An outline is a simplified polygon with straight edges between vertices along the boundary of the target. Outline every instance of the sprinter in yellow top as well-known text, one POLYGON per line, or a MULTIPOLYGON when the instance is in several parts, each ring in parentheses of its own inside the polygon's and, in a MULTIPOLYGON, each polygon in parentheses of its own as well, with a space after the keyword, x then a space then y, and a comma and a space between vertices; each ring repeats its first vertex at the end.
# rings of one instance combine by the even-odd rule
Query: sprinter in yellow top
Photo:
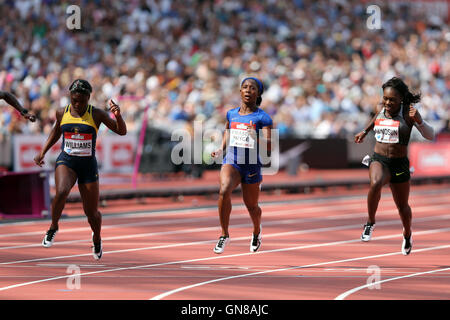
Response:
POLYGON ((98 169, 95 154, 96 139, 99 126, 103 123, 111 130, 120 135, 125 135, 127 131, 125 122, 122 118, 119 107, 113 100, 109 101, 110 111, 115 115, 115 120, 111 118, 107 112, 88 104, 92 88, 87 80, 77 79, 70 85, 70 105, 57 111, 56 116, 56 122, 41 152, 34 159, 37 165, 42 166, 44 157, 47 151, 62 137, 62 153, 58 156, 55 167, 55 179, 56 193, 52 203, 52 223, 43 240, 42 245, 49 248, 52 244, 59 227, 58 223, 65 205, 66 199, 77 180, 83 203, 84 211, 93 232, 93 255, 95 259, 100 259, 102 255, 101 233, 101 215, 98 210, 99 192, 98 169))

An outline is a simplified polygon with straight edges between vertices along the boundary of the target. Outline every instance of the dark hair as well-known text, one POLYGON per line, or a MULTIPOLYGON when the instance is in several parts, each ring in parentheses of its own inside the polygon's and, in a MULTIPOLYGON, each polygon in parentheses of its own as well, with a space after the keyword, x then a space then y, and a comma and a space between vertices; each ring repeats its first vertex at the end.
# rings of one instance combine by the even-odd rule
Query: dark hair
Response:
POLYGON ((251 80, 255 81, 258 87, 258 91, 259 95, 257 98, 256 103, 257 106, 260 106, 262 101, 262 97, 261 97, 264 91, 264 86, 262 82, 258 79, 254 77, 247 77, 243 79, 241 83, 241 88, 243 84, 246 80, 251 80))
POLYGON ((395 77, 393 77, 383 84, 382 87, 383 91, 386 87, 390 87, 395 89, 402 97, 403 104, 408 107, 412 104, 419 102, 421 98, 421 94, 420 93, 414 94, 410 92, 408 86, 404 83, 402 79, 395 77))
POLYGON ((69 90, 71 92, 77 92, 85 94, 90 95, 92 91, 92 87, 89 83, 88 81, 81 79, 77 79, 70 85, 69 90))

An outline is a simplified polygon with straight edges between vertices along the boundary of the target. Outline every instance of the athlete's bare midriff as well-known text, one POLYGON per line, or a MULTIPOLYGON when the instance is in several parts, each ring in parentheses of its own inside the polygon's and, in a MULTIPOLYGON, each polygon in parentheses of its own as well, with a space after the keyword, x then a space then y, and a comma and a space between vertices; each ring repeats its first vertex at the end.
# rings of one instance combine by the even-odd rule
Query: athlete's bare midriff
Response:
POLYGON ((374 150, 374 152, 379 154, 388 158, 398 158, 407 157, 408 151, 407 147, 406 145, 385 143, 376 142, 374 150))

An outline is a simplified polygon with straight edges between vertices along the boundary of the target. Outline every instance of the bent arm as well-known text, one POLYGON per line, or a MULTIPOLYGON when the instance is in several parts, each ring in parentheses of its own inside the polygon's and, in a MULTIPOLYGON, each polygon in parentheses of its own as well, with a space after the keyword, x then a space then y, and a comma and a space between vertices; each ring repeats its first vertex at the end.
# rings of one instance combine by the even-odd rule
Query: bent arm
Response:
POLYGON ((113 113, 116 119, 112 119, 106 111, 99 109, 95 109, 96 114, 99 119, 101 123, 103 123, 112 131, 117 134, 122 135, 126 135, 127 131, 126 123, 124 121, 121 115, 120 110, 116 104, 115 107, 110 109, 113 113))
POLYGON ((20 103, 14 95, 8 92, 2 91, 0 91, 0 99, 2 99, 6 101, 7 103, 13 107, 19 112, 23 115, 24 114, 28 112, 28 110, 22 107, 20 103))
POLYGON ((32 122, 35 122, 36 118, 37 117, 33 114, 29 114, 27 109, 22 107, 20 103, 14 95, 8 92, 0 91, 0 99, 1 99, 5 100, 8 104, 12 106, 26 119, 32 122))
POLYGON ((435 133, 433 127, 430 126, 426 121, 422 120, 422 121, 419 125, 416 121, 414 124, 414 125, 425 139, 432 140, 435 138, 435 133))
POLYGON ((49 149, 59 140, 62 134, 60 123, 61 119, 57 114, 57 119, 51 132, 50 133, 48 138, 41 152, 42 155, 44 156, 49 149))
POLYGON ((225 126, 225 130, 223 134, 222 140, 222 144, 220 149, 215 150, 212 152, 211 153, 211 157, 217 157, 221 154, 224 154, 226 151, 227 146, 227 142, 229 139, 229 131, 228 126, 229 128, 229 122, 227 121, 225 126))
POLYGON ((221 148, 222 152, 225 152, 227 147, 227 143, 229 140, 229 133, 230 135, 229 128, 229 122, 227 121, 225 126, 225 130, 223 136, 222 142, 222 146, 221 148))
POLYGON ((273 126, 274 125, 271 125, 264 127, 260 130, 262 130, 262 137, 260 137, 261 141, 259 142, 261 143, 267 147, 267 154, 270 158, 272 147, 271 134, 273 126))
POLYGON ((111 119, 105 111, 105 117, 103 123, 110 129, 115 133, 119 135, 126 135, 127 131, 126 123, 124 121, 121 115, 120 114, 115 116, 116 119, 111 119))
POLYGON ((60 123, 61 123, 62 115, 64 111, 64 109, 56 111, 56 121, 43 148, 39 154, 34 157, 34 161, 38 166, 42 166, 44 163, 43 158, 44 160, 45 155, 50 148, 58 141, 62 134, 60 123))
POLYGON ((381 103, 377 105, 377 106, 375 114, 368 124, 366 125, 365 129, 356 135, 355 136, 355 142, 357 143, 362 143, 365 137, 374 127, 376 119, 380 111, 382 110, 383 106, 381 103))
POLYGON ((378 115, 381 111, 383 108, 383 104, 381 103, 379 103, 376 108, 376 110, 375 114, 369 123, 363 131, 367 132, 366 133, 366 134, 374 128, 375 122, 378 115))

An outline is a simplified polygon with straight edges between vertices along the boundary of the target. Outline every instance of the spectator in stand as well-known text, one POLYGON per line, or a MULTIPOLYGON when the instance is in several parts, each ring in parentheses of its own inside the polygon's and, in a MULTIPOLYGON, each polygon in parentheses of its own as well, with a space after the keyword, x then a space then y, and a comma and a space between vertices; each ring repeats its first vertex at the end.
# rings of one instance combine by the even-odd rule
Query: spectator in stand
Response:
MULTIPOLYGON (((9 132, 49 133, 55 120, 56 109, 69 103, 65 91, 72 77, 87 79, 98 94, 90 101, 95 105, 104 105, 110 96, 120 96, 119 102, 130 133, 139 130, 144 107, 150 106, 148 115, 152 125, 168 128, 175 122, 186 122, 188 118, 174 109, 185 110, 186 103, 193 107, 188 111, 207 119, 218 113, 207 125, 211 127, 223 127, 226 112, 239 102, 233 92, 242 74, 253 74, 269 85, 261 108, 268 112, 285 135, 304 138, 313 137, 315 125, 320 124, 323 129, 321 136, 351 137, 362 129, 361 124, 369 121, 382 95, 378 85, 395 75, 400 75, 414 91, 422 92, 422 102, 417 106, 423 116, 439 133, 449 119, 450 85, 448 81, 450 70, 449 48, 450 30, 447 22, 416 9, 412 3, 394 11, 395 3, 379 4, 383 14, 382 30, 369 30, 366 26, 366 4, 356 1, 269 0, 265 1, 205 1, 187 0, 77 1, 82 13, 81 30, 69 30, 66 26, 66 2, 50 0, 7 0, 0 7, 0 14, 9 18, 0 21, 0 90, 10 92, 31 109, 39 121, 13 125, 12 109, 0 105, 0 127, 9 132), (328 126, 330 120, 339 122, 338 126, 328 126)), ((98 135, 109 132, 105 127, 98 135)))

